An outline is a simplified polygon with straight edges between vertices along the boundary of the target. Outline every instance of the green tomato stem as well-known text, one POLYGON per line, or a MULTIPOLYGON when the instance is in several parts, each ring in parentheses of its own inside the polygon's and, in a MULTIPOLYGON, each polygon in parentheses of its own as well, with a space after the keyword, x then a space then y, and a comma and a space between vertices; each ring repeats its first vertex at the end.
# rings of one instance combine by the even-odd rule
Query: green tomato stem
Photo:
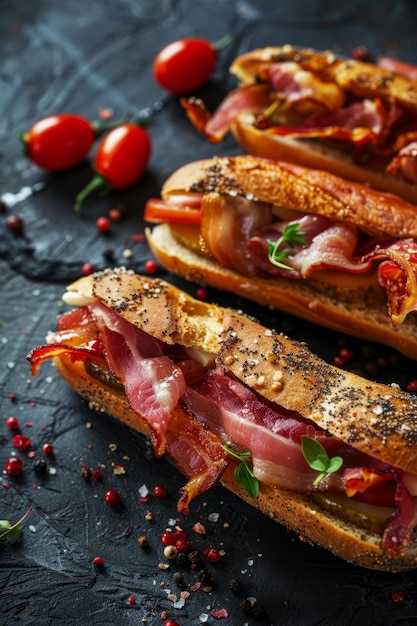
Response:
POLYGON ((216 42, 212 43, 212 45, 217 54, 219 52, 223 49, 232 41, 232 37, 228 35, 226 35, 216 42))
POLYGON ((109 122, 97 121, 91 123, 92 128, 96 139, 100 137, 105 133, 118 127, 130 121, 132 117, 132 113, 127 112, 123 117, 117 120, 109 122))
POLYGON ((79 214, 81 213, 82 206, 86 198, 94 193, 98 192, 102 192, 102 194, 108 193, 111 189, 111 188, 107 180, 103 177, 99 175, 95 175, 87 185, 77 194, 74 206, 74 211, 79 214))

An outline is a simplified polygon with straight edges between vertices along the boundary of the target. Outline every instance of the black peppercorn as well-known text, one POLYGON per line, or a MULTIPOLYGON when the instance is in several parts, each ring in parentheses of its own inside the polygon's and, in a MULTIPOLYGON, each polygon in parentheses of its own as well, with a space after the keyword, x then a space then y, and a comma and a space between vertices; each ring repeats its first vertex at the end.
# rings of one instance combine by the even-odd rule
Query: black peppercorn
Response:
POLYGON ((266 617, 266 611, 263 605, 255 601, 253 605, 252 606, 251 612, 252 616, 256 619, 262 619, 266 617))
POLYGON ((186 553, 178 553, 177 557, 176 558, 176 562, 179 566, 184 567, 188 565, 189 564, 188 557, 186 553))
POLYGON ((46 473, 47 469, 47 464, 44 458, 36 458, 33 464, 33 468, 37 473, 42 474, 46 473))
POLYGON ((250 601, 249 600, 244 598, 245 599, 240 600, 239 605, 239 606, 243 612, 248 613, 250 613, 252 608, 252 605, 250 601))
POLYGON ((198 552, 199 551, 193 550, 188 555, 188 559, 191 563, 196 564, 200 563, 201 562, 201 558, 198 552))
POLYGON ((237 578, 233 579, 231 579, 229 583, 229 588, 233 593, 240 594, 243 592, 243 586, 241 580, 237 578))
POLYGON ((173 573, 173 580, 176 584, 181 585, 183 584, 184 580, 184 576, 182 572, 177 572, 179 571, 173 573))
POLYGON ((201 570, 200 570, 198 574, 198 577, 200 581, 201 581, 203 585, 208 586, 212 585, 214 582, 214 578, 212 574, 209 569, 205 568, 201 570))

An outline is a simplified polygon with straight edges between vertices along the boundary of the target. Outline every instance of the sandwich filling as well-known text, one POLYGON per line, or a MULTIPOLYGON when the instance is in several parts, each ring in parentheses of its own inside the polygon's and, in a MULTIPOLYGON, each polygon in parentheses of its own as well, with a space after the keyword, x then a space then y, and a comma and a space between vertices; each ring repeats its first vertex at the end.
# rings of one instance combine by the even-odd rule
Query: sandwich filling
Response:
POLYGON ((242 196, 230 189, 229 193, 200 192, 208 179, 191 184, 189 202, 186 194, 169 194, 166 200, 148 200, 143 218, 153 223, 168 222, 174 235, 181 243, 199 254, 211 257, 221 265, 244 276, 285 279, 298 281, 307 280, 313 289, 335 295, 338 299, 357 303, 362 306, 371 301, 385 303, 393 326, 398 327, 408 314, 417 309, 417 241, 411 237, 401 239, 387 238, 382 240, 350 223, 344 223, 323 215, 315 215, 242 196), (297 238, 290 238, 290 232, 299 234, 297 238), (285 260, 277 263, 276 258, 285 260))

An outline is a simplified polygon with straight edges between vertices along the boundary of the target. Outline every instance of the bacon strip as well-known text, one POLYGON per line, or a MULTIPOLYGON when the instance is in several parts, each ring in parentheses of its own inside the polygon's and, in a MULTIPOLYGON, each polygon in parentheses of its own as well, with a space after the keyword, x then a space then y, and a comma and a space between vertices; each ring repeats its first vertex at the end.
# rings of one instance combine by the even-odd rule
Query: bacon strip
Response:
POLYGON ((395 492, 394 499, 396 510, 389 520, 384 530, 382 544, 384 549, 394 554, 404 547, 409 546, 413 544, 413 532, 417 525, 417 507, 415 502, 404 485, 399 472, 393 468, 381 470, 370 470, 367 468, 356 468, 344 470, 344 477, 346 481, 346 495, 351 498, 358 492, 362 493, 385 483, 394 481, 395 485, 395 492))
POLYGON ((158 342, 145 332, 129 323, 110 309, 100 304, 96 304, 91 307, 98 326, 109 366, 114 375, 123 383, 129 403, 134 411, 145 418, 152 430, 154 447, 156 456, 162 456, 166 450, 166 440, 165 435, 170 417, 186 387, 185 381, 182 370, 168 357, 164 356, 158 342))
POLYGON ((269 97, 270 86, 266 84, 256 84, 246 87, 240 88, 230 92, 212 115, 208 111, 202 101, 194 98, 183 98, 179 101, 186 111, 187 115, 194 127, 208 139, 211 143, 217 143, 221 141, 230 130, 233 121, 237 115, 245 112, 260 113, 267 107, 270 102, 269 97))
POLYGON ((376 246, 371 252, 364 256, 362 260, 386 260, 378 266, 378 282, 386 289, 388 300, 388 309, 392 322, 395 327, 401 324, 410 312, 417 310, 417 242, 414 238, 397 241, 385 246, 376 246))

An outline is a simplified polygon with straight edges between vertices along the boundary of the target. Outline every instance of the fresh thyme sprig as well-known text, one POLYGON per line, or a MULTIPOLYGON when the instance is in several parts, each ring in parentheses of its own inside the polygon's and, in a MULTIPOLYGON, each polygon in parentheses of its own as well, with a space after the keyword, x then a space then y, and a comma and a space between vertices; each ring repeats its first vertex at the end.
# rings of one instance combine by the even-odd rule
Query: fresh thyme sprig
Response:
POLYGON ((5 543, 10 539, 15 537, 19 535, 22 529, 24 522, 31 512, 33 508, 29 508, 29 509, 22 517, 22 518, 12 525, 8 520, 0 520, 0 546, 5 543))
POLYGON ((298 222, 294 222, 287 225, 284 230, 281 236, 274 242, 270 240, 267 240, 268 250, 268 258, 271 263, 279 268, 291 271, 294 269, 281 261, 291 256, 291 249, 297 246, 305 245, 306 241, 305 236, 305 232, 300 230, 301 224, 298 222), (284 242, 288 247, 278 252, 279 248, 284 242))
POLYGON ((259 488, 259 481, 254 475, 250 463, 248 462, 251 457, 251 453, 247 451, 240 453, 233 450, 227 443, 224 447, 229 455, 240 461, 236 468, 234 473, 236 481, 242 488, 248 496, 254 499, 258 498, 259 488))
POLYGON ((312 484, 316 487, 328 474, 336 472, 339 470, 343 463, 343 459, 341 457, 337 456, 329 458, 327 452, 320 442, 311 437, 303 435, 301 438, 301 442, 303 455, 310 468, 319 472, 317 477, 312 484))

